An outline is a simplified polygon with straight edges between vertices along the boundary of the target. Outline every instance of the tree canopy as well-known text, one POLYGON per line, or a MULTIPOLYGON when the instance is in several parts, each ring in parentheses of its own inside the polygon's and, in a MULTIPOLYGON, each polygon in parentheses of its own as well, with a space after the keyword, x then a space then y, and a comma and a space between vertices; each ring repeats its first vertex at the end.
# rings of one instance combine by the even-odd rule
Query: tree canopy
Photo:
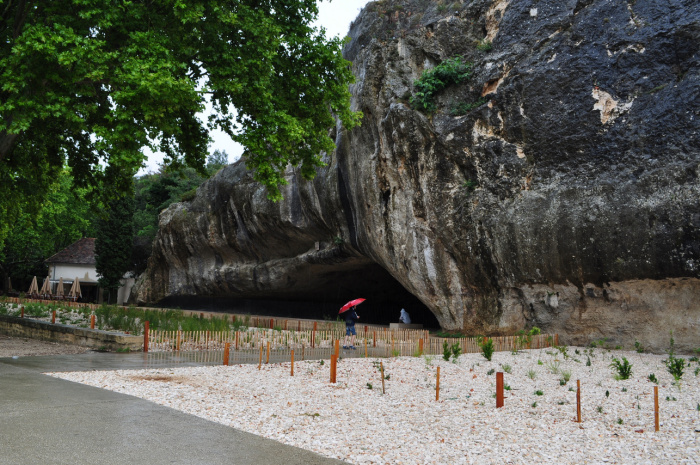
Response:
MULTIPOLYGON (((348 85, 353 79, 348 63, 341 57, 341 39, 326 40, 322 31, 310 27, 318 12, 315 0, 0 0, 0 216, 13 214, 13 198, 42 194, 67 160, 77 187, 96 186, 111 173, 119 173, 116 191, 129 191, 131 178, 144 161, 143 148, 164 152, 168 164, 203 168, 209 140, 208 131, 217 126, 245 147, 244 157, 255 178, 267 187, 270 199, 279 199, 284 170, 290 163, 299 167, 303 176, 311 179, 322 162, 320 153, 334 148, 328 131, 337 115, 348 128, 358 123, 359 115, 350 110, 348 85), (215 112, 206 122, 198 119, 208 97, 215 112)), ((0 245, 4 234, 0 225, 0 245)))

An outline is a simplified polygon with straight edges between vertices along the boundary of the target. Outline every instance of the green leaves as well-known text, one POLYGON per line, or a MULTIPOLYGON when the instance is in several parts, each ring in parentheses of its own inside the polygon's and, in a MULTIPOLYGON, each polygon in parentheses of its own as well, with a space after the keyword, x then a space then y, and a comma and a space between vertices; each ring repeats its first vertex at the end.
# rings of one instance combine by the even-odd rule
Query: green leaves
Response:
POLYGON ((457 56, 446 60, 433 68, 425 71, 419 79, 414 82, 415 91, 413 96, 410 101, 413 107, 421 111, 431 112, 435 110, 434 96, 443 89, 452 84, 457 84, 470 78, 472 63, 464 61, 463 57, 457 56))
MULTIPOLYGON (((3 3, 3 25, 0 29, 0 178, 0 194, 14 190, 18 179, 26 178, 46 189, 50 174, 61 168, 67 158, 78 186, 96 185, 104 181, 108 166, 130 177, 144 162, 143 147, 163 151, 169 164, 202 168, 207 156, 210 129, 219 128, 246 147, 245 159, 255 178, 267 187, 270 199, 279 199, 285 170, 291 162, 309 180, 322 163, 320 153, 334 149, 328 131, 338 117, 348 129, 359 123, 360 115, 350 110, 348 85, 354 80, 348 62, 341 57, 341 39, 328 39, 309 25, 317 16, 316 0, 181 0, 114 2, 99 0, 36 1, 28 8, 25 2, 3 3), (207 95, 217 115, 203 123, 198 117, 207 95)), ((0 205, 9 197, 0 195, 0 205)))

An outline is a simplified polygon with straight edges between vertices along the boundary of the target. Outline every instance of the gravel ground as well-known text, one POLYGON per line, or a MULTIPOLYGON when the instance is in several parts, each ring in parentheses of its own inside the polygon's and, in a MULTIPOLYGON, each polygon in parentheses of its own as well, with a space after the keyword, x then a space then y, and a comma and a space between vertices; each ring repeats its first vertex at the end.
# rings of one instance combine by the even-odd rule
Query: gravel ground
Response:
POLYGON ((479 354, 460 355, 458 363, 445 362, 439 357, 384 359, 386 394, 382 394, 382 385, 377 359, 346 359, 339 361, 336 385, 329 384, 329 362, 296 362, 294 378, 289 376, 289 363, 264 366, 260 371, 253 365, 105 372, 54 373, 55 376, 139 397, 210 420, 356 464, 531 464, 535 463, 560 464, 687 464, 700 462, 700 379, 697 361, 687 367, 679 390, 662 361, 666 356, 570 347, 567 358, 553 349, 524 351, 517 355, 497 352, 490 363, 479 354), (610 364, 613 358, 625 356, 633 365, 631 379, 615 380, 610 364), (495 409, 495 375, 492 371, 505 371, 506 396, 504 409, 495 409), (654 433, 653 386, 647 377, 653 372, 658 379, 661 425, 660 432, 654 433), (582 424, 576 423, 576 379, 582 380, 582 424), (436 367, 441 367, 440 400, 435 401, 436 367), (568 371, 572 376, 565 386, 560 381, 568 371))
POLYGON ((0 335, 0 358, 4 357, 25 356, 58 355, 78 354, 88 352, 90 349, 74 345, 50 342, 27 338, 20 338, 0 335))

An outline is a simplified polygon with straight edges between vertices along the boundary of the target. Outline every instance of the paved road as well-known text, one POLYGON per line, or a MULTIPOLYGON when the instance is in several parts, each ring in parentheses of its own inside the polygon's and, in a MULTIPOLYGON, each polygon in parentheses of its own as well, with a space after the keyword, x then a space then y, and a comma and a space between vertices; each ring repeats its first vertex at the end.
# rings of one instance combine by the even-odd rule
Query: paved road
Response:
POLYGON ((79 355, 9 358, 0 358, 0 465, 47 464, 85 465, 118 464, 267 464, 296 464, 325 465, 346 463, 218 424, 137 398, 46 376, 41 372, 202 365, 181 355, 153 360, 143 354, 118 354, 88 353, 79 355))

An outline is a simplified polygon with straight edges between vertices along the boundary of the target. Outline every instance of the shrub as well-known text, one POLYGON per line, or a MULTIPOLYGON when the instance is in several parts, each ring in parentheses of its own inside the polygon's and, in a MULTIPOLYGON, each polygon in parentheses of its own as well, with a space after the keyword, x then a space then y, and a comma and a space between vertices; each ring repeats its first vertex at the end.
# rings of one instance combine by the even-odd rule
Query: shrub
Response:
POLYGON ((511 374, 512 370, 512 367, 508 364, 503 364, 502 367, 503 371, 507 373, 511 374))
POLYGON ((485 341, 481 341, 479 345, 482 351, 483 356, 489 361, 491 361, 492 356, 494 352, 493 340, 491 338, 487 338, 485 341))
POLYGON ((528 378, 532 380, 535 380, 536 376, 536 371, 533 369, 529 369, 527 373, 528 378))
POLYGON ((453 363, 457 363, 457 361, 461 353, 461 345, 457 342, 456 342, 452 344, 451 349, 453 359, 453 363))
POLYGON ((450 346, 446 339, 444 342, 443 340, 443 359, 448 362, 452 354, 452 351, 450 346))
POLYGON ((635 340, 634 347, 635 345, 635 350, 639 353, 643 353, 645 349, 641 344, 639 341, 635 340))
POLYGON ((623 356, 621 361, 615 357, 612 360, 610 367, 614 369, 617 373, 615 377, 618 380, 624 380, 629 379, 632 373, 632 364, 623 356))
POLYGON ((651 373, 653 374, 649 374, 648 379, 651 382, 658 384, 658 381, 655 375, 655 374, 651 373))
POLYGON ((678 383, 683 375, 684 369, 686 365, 686 361, 681 358, 676 358, 674 354, 674 340, 671 330, 670 337, 670 345, 668 353, 668 359, 664 360, 664 364, 665 364, 669 373, 673 376, 676 383, 678 383))
POLYGON ((431 112, 435 110, 435 105, 433 101, 435 95, 446 87, 451 84, 457 84, 470 78, 472 63, 464 61, 463 57, 458 56, 453 58, 448 59, 431 69, 424 71, 421 77, 414 82, 415 92, 410 101, 412 106, 420 111, 424 111, 431 112))

